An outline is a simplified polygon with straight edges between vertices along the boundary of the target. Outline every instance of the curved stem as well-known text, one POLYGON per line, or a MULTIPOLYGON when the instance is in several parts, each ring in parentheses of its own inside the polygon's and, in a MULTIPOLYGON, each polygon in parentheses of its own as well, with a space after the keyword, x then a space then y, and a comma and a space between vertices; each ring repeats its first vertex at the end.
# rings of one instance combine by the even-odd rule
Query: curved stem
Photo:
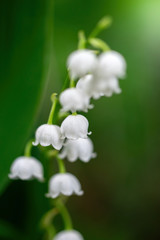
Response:
POLYGON ((52 222, 53 222, 54 217, 58 214, 58 210, 54 208, 50 210, 46 213, 45 214, 42 218, 40 223, 40 227, 45 230, 46 230, 47 239, 50 240, 52 240, 56 233, 56 230, 52 222))
POLYGON ((89 37, 89 38, 93 38, 97 36, 98 34, 99 36, 99 33, 105 29, 106 29, 110 26, 112 22, 112 18, 108 16, 106 16, 101 19, 100 20, 95 27, 91 33, 89 37))
POLYGON ((30 139, 27 143, 25 147, 24 154, 24 156, 30 157, 31 156, 31 152, 32 148, 33 144, 32 146, 33 139, 30 139))
POLYGON ((85 49, 86 47, 86 41, 87 43, 85 35, 83 31, 79 31, 78 36, 79 39, 78 44, 78 49, 85 49))
POLYGON ((74 88, 75 86, 75 81, 76 80, 72 79, 70 81, 70 88, 74 88))
POLYGON ((58 154, 56 157, 58 163, 59 169, 60 174, 61 173, 65 173, 66 171, 64 163, 64 161, 58 157, 58 154))
POLYGON ((50 112, 49 116, 48 121, 47 123, 51 125, 53 120, 53 118, 55 111, 58 100, 56 96, 58 95, 55 93, 54 92, 51 96, 51 101, 53 102, 50 112))
POLYGON ((73 227, 71 218, 67 209, 63 202, 62 203, 61 199, 57 199, 55 202, 55 204, 61 214, 62 217, 64 221, 65 226, 65 230, 71 230, 73 227))
POLYGON ((98 38, 89 38, 88 41, 89 44, 95 48, 97 48, 105 52, 106 51, 107 51, 111 50, 107 43, 102 40, 98 38))

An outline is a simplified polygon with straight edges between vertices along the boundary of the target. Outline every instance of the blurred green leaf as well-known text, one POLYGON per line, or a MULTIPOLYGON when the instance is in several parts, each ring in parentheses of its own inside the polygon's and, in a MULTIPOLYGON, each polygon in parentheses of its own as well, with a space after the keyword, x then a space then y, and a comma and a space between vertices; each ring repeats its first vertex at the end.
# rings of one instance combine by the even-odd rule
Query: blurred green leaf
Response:
POLYGON ((52 55, 52 46, 53 0, 34 0, 36 1, 29 0, 25 1, 17 0, 2 0, 0 3, 1 29, 3 33, 0 39, 1 65, 0 71, 1 75, 0 104, 0 150, 0 192, 4 189, 8 180, 9 169, 12 162, 16 157, 23 153, 23 149, 34 123, 40 101, 40 97, 44 88, 44 84, 48 74, 50 62, 52 55))
POLYGON ((0 220, 0 239, 6 238, 5 239, 19 240, 21 239, 25 240, 28 238, 24 235, 23 235, 9 223, 4 221, 0 220))

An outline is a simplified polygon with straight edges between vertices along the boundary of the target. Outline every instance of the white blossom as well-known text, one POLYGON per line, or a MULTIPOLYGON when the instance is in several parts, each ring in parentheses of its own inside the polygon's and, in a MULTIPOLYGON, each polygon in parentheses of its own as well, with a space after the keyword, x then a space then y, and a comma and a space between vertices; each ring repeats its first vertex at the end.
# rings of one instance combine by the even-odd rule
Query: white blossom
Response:
POLYGON ((76 88, 82 91, 90 98, 92 97, 94 99, 99 99, 103 94, 98 90, 99 80, 98 78, 91 74, 88 74, 82 78, 79 79, 77 83, 76 88))
POLYGON ((67 89, 60 94, 60 99, 59 99, 62 106, 63 107, 62 110, 63 111, 67 112, 68 111, 74 112, 79 111, 84 111, 86 112, 89 108, 93 107, 89 104, 90 100, 89 97, 82 91, 78 89, 74 88, 70 88, 68 89, 67 89))
POLYGON ((54 239, 52 240, 84 240, 84 239, 80 233, 78 231, 74 230, 65 230, 60 232, 54 237, 54 239))
POLYGON ((47 146, 52 145, 55 149, 60 150, 62 148, 63 140, 61 135, 61 131, 59 126, 55 125, 46 124, 42 124, 36 131, 35 142, 32 144, 35 145, 35 146, 39 144, 43 146, 47 146))
POLYGON ((16 158, 12 164, 11 167, 10 171, 9 178, 14 179, 29 180, 35 178, 39 180, 39 181, 43 181, 43 167, 40 161, 39 162, 36 158, 32 157, 21 156, 21 157, 16 158))
POLYGON ((77 160, 78 159, 82 160, 83 162, 87 162, 91 159, 95 157, 96 157, 96 155, 93 151, 93 144, 90 138, 84 139, 80 138, 75 140, 70 140, 68 139, 64 145, 64 147, 61 154, 59 154, 60 158, 64 159, 65 157, 71 162, 73 162, 77 160))
POLYGON ((79 180, 73 175, 69 173, 59 173, 52 176, 49 182, 49 193, 45 195, 48 197, 55 198, 59 196, 61 194, 66 196, 70 196, 74 194, 79 195, 79 196, 83 194, 83 190, 82 192, 81 187, 79 180))
POLYGON ((62 135, 65 139, 65 137, 69 139, 87 138, 87 135, 91 134, 91 132, 88 133, 88 128, 89 124, 87 119, 83 116, 79 114, 75 115, 70 115, 66 118, 64 120, 61 125, 61 129, 62 135))
POLYGON ((76 85, 76 88, 84 92, 88 97, 92 97, 93 93, 94 86, 95 82, 94 84, 94 78, 92 74, 87 74, 87 75, 79 79, 76 85))
POLYGON ((118 94, 121 93, 121 88, 120 90, 118 79, 114 77, 106 79, 99 79, 99 82, 97 82, 97 88, 96 86, 97 92, 98 93, 102 96, 106 96, 108 97, 112 96, 113 92, 114 93, 118 94))
POLYGON ((92 73, 97 65, 97 59, 95 54, 89 50, 77 50, 70 54, 67 61, 68 68, 70 72, 71 78, 75 79, 76 78, 81 77, 89 73, 92 73))
POLYGON ((123 78, 125 77, 126 69, 126 62, 123 56, 119 53, 115 51, 108 51, 106 52, 101 54, 99 57, 97 70, 97 74, 102 77, 114 77, 123 78))

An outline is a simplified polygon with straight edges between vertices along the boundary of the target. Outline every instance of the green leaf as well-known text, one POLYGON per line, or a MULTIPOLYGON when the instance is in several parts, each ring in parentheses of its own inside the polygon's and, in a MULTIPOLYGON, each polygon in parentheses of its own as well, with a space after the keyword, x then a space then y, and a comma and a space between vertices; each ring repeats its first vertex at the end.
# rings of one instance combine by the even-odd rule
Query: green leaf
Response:
POLYGON ((12 162, 15 158, 22 154, 26 142, 30 135, 40 103, 40 98, 42 94, 47 77, 51 61, 52 53, 53 0, 34 0, 36 1, 29 0, 25 1, 17 0, 2 0, 0 4, 1 28, 2 36, 0 39, 1 63, 2 62, 0 71, 1 77, 0 100, 0 171, 0 193, 5 188, 8 178, 9 169, 12 162))
POLYGON ((28 238, 24 235, 23 235, 9 223, 5 221, 0 220, 0 239, 5 238, 14 240, 18 240, 22 239, 25 240, 28 238))

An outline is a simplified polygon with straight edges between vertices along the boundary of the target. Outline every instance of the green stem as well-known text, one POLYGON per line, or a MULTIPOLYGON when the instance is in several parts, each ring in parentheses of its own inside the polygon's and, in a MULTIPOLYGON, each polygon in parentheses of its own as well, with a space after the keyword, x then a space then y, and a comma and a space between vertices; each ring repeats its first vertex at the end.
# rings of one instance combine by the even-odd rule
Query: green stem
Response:
POLYGON ((25 147, 24 154, 24 156, 30 157, 31 156, 31 152, 32 148, 33 144, 32 146, 33 139, 30 139, 27 143, 25 147))
POLYGON ((85 35, 83 31, 79 31, 78 34, 79 41, 78 42, 78 49, 85 49, 86 47, 87 40, 86 39, 85 35))
POLYGON ((40 223, 40 227, 45 230, 46 230, 46 235, 47 235, 45 239, 47 238, 47 240, 52 240, 56 233, 56 231, 55 227, 54 227, 52 222, 53 222, 54 217, 58 214, 58 210, 55 208, 54 208, 50 210, 46 213, 45 214, 42 218, 40 223))
POLYGON ((61 173, 65 173, 66 171, 64 163, 64 161, 58 157, 58 154, 56 157, 59 168, 59 172, 61 173))
POLYGON ((72 113, 73 116, 76 116, 77 114, 77 112, 72 113))
POLYGON ((70 88, 74 88, 75 86, 75 81, 76 80, 72 79, 70 81, 70 88))
POLYGON ((52 105, 49 116, 48 121, 47 123, 51 125, 53 120, 53 118, 55 111, 58 100, 56 96, 58 95, 55 93, 54 92, 51 96, 52 105))
POLYGON ((106 29, 110 26, 112 22, 112 18, 108 16, 106 16, 102 18, 97 24, 91 33, 89 37, 90 38, 94 38, 99 35, 100 32, 106 29))
POLYGON ((61 199, 57 199, 55 202, 55 204, 61 214, 62 217, 65 225, 65 230, 71 230, 73 227, 71 218, 67 209, 63 202, 62 203, 61 199))
POLYGON ((107 43, 102 40, 98 38, 91 38, 87 40, 89 41, 88 42, 92 47, 97 48, 103 51, 104 52, 111 50, 107 43))

